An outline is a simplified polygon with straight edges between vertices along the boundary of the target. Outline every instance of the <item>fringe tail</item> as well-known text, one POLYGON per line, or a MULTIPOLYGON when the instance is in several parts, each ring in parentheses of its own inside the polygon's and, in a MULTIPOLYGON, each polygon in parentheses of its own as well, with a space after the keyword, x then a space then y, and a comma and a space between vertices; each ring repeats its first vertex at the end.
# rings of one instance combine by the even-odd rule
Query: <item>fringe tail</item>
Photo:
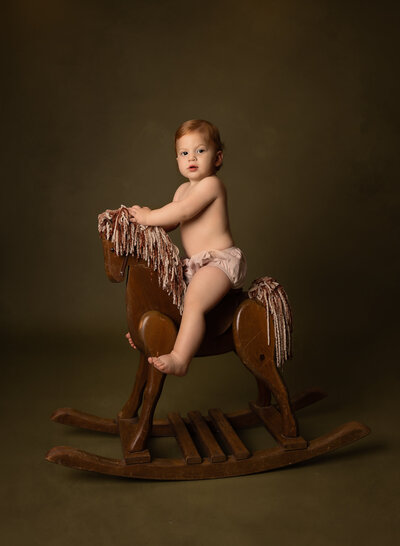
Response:
MULTIPOLYGON (((253 282, 248 292, 249 299, 255 299, 265 307, 268 319, 271 314, 273 319, 275 338, 275 353, 277 366, 281 367, 285 361, 292 357, 292 315, 288 299, 285 291, 281 285, 271 277, 265 276, 257 279, 253 282)), ((269 320, 268 321, 268 346, 270 343, 269 320)))

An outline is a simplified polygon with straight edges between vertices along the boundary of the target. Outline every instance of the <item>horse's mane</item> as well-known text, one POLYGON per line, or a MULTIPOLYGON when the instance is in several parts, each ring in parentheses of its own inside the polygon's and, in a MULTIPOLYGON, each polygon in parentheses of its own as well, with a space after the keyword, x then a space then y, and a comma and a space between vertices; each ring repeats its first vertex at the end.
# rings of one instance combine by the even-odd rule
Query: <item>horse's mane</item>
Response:
MULTIPOLYGON (((98 215, 98 229, 100 234, 104 234, 105 238, 112 241, 117 255, 122 256, 131 255, 146 261, 148 266, 157 271, 159 286, 170 294, 182 315, 183 309, 184 297, 186 290, 182 265, 179 255, 179 251, 163 228, 154 226, 146 226, 136 223, 125 206, 121 205, 120 209, 108 210, 98 215)), ((248 298, 256 300, 265 307, 268 317, 272 314, 275 337, 275 355, 277 366, 281 367, 284 361, 292 356, 291 342, 292 318, 290 307, 287 296, 282 286, 271 277, 265 276, 254 280, 248 292, 248 298)), ((268 321, 268 346, 270 343, 269 319, 268 321)))
POLYGON ((146 226, 136 223, 125 206, 121 205, 119 209, 106 211, 98 215, 98 232, 104 235, 107 240, 111 240, 114 246, 116 255, 121 256, 131 255, 146 261, 148 266, 157 271, 159 286, 170 294, 182 315, 183 309, 183 304, 186 285, 184 281, 182 264, 179 255, 179 251, 163 228, 155 226, 146 226))

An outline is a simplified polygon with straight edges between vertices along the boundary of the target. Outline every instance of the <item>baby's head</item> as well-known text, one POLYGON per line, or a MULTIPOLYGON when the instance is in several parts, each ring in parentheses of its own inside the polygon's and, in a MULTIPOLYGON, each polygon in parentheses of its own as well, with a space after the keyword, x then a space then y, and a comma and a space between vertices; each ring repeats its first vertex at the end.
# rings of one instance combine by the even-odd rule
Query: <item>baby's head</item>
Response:
MULTIPOLYGON (((195 119, 193 120, 189 120, 182 123, 177 130, 175 134, 175 152, 177 156, 177 144, 179 139, 188 134, 198 132, 204 135, 209 145, 213 147, 214 149, 215 156, 219 155, 222 158, 224 146, 221 140, 218 128, 214 125, 206 120, 195 119)), ((222 159, 220 164, 214 169, 218 171, 222 165, 222 159)))

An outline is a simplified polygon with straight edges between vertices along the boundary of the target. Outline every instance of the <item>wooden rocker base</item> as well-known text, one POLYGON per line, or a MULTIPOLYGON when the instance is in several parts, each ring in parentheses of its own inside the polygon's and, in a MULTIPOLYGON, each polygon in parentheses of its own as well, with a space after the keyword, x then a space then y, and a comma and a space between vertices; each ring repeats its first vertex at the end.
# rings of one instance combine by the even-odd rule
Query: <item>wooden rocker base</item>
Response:
POLYGON ((228 456, 225 461, 213 463, 209 458, 205 458, 201 464, 187 464, 184 459, 170 459, 156 458, 151 463, 133 464, 127 464, 122 460, 101 457, 78 449, 62 446, 52 448, 46 457, 47 461, 78 469, 109 475, 131 478, 163 480, 189 480, 222 478, 253 474, 284 467, 308 460, 330 452, 354 442, 369 434, 370 430, 362 424, 354 421, 345 424, 337 428, 330 433, 311 441, 306 449, 286 451, 283 447, 278 447, 256 451, 249 459, 237 460, 232 456, 228 456))
POLYGON ((154 420, 155 411, 167 376, 148 363, 148 356, 168 354, 174 347, 181 322, 184 298, 183 273, 175 247, 162 228, 149 226, 143 231, 130 221, 128 209, 122 207, 116 211, 108 211, 99 216, 99 230, 103 247, 105 270, 109 281, 120 283, 126 279, 126 302, 127 324, 132 344, 139 350, 140 358, 131 393, 115 419, 106 419, 68 408, 59 408, 51 417, 55 422, 99 432, 119 435, 123 455, 121 460, 103 457, 70 447, 53 447, 46 456, 48 461, 83 470, 122 477, 164 480, 186 480, 218 478, 252 474, 287 466, 311 459, 352 443, 369 434, 369 428, 359 422, 350 422, 310 442, 299 435, 297 422, 294 412, 322 399, 326 395, 316 388, 291 399, 279 369, 291 354, 292 319, 287 296, 281 285, 269 277, 261 277, 253 282, 247 294, 241 289, 229 291, 215 307, 206 314, 205 334, 195 356, 209 356, 234 352, 257 382, 257 401, 250 403, 248 409, 226 414, 220 409, 211 409, 205 417, 198 411, 190 411, 185 418, 175 412, 169 414, 168 419, 154 420), (236 431, 259 425, 264 426, 277 443, 277 447, 250 452, 236 431), (156 458, 152 452, 151 437, 174 437, 182 454, 181 458, 156 458), (272 396, 276 404, 271 404, 272 396))
MULTIPOLYGON (((60 446, 52 448, 45 457, 48 461, 81 470, 122 477, 144 479, 169 480, 189 480, 223 478, 258 473, 296 464, 333 451, 357 441, 370 433, 370 429, 361 423, 353 421, 342 425, 331 432, 308 442, 299 436, 292 438, 285 438, 279 431, 278 419, 279 413, 275 406, 260 408, 251 402, 251 409, 231 413, 226 415, 220 410, 209 410, 209 417, 204 417, 197 411, 190 412, 185 420, 177 413, 168 414, 168 420, 154 421, 152 429, 152 436, 174 436, 182 452, 182 458, 152 458, 149 449, 130 454, 127 448, 126 431, 135 420, 123 419, 119 424, 110 419, 103 419, 68 408, 59 409, 53 415, 53 421, 94 430, 112 433, 120 433, 124 458, 120 460, 98 456, 72 447, 60 446), (252 427, 263 423, 280 445, 279 446, 250 453, 234 430, 252 427)), ((326 396, 320 391, 314 388, 290 400, 294 410, 303 408, 326 396)))

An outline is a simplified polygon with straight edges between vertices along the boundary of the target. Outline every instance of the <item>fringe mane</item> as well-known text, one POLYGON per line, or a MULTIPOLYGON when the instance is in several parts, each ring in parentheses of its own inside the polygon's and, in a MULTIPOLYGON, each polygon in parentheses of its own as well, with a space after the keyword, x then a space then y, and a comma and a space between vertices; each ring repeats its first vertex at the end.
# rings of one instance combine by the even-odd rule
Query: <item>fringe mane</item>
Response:
POLYGON ((114 244, 116 255, 121 256, 131 255, 146 261, 148 266, 157 271, 159 286, 170 295, 182 315, 183 309, 184 296, 186 289, 183 273, 183 268, 179 255, 179 251, 163 228, 154 226, 146 226, 136 223, 130 215, 126 206, 122 205, 119 209, 106 211, 98 215, 98 231, 114 244))
POLYGON ((273 319, 275 339, 275 357, 277 366, 281 367, 285 361, 292 357, 292 315, 288 299, 285 291, 281 285, 271 277, 265 276, 257 279, 253 282, 248 292, 249 298, 259 301, 266 309, 268 320, 268 346, 270 343, 269 316, 272 315, 273 319))

